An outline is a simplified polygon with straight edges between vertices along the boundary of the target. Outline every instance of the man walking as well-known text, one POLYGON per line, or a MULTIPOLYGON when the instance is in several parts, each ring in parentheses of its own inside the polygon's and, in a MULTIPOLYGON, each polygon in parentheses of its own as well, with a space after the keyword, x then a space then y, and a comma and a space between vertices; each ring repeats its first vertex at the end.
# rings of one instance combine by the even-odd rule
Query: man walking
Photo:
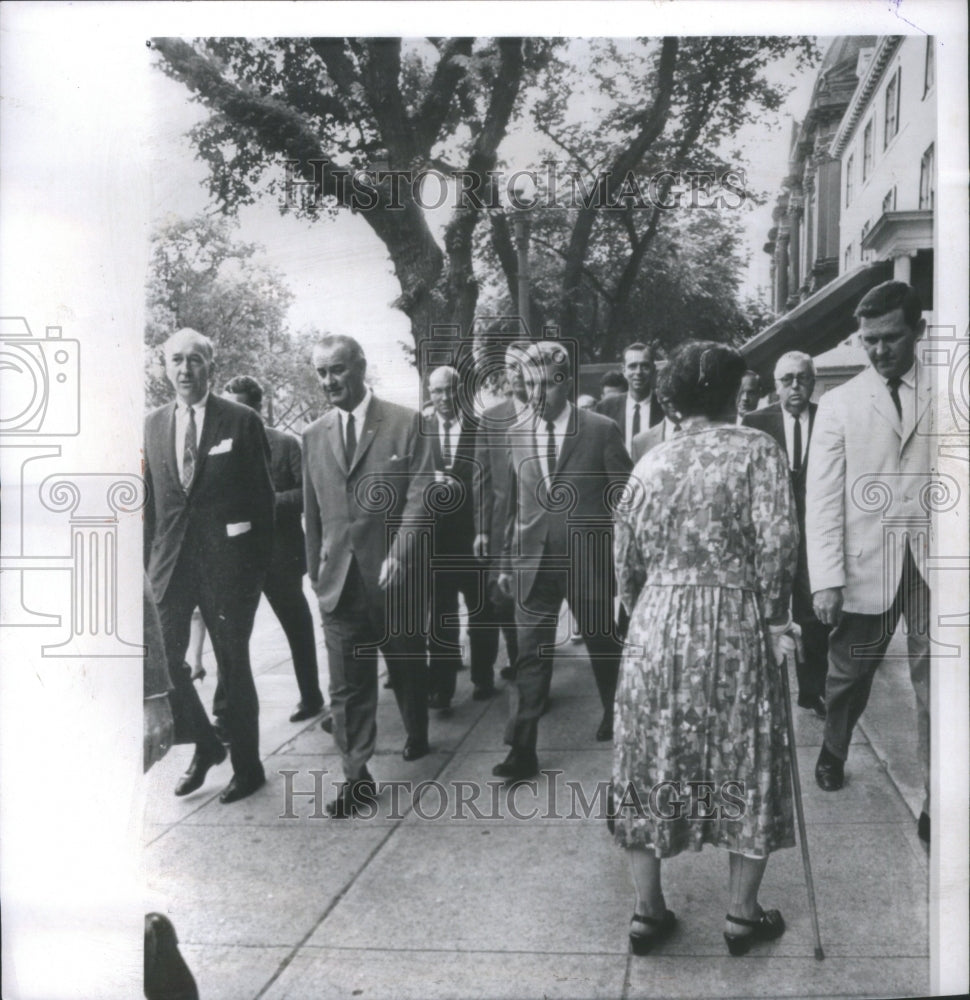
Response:
POLYGON ((815 367, 811 356, 795 351, 784 354, 776 363, 774 377, 779 403, 748 413, 743 420, 744 425, 761 430, 775 439, 787 455, 799 526, 800 539, 798 561, 792 597, 792 618, 800 626, 805 656, 797 663, 798 705, 813 711, 818 718, 825 718, 824 692, 827 669, 829 627, 818 620, 813 610, 811 587, 809 581, 805 524, 807 464, 817 408, 811 400, 815 384, 815 367))
POLYGON ((366 359, 358 342, 349 336, 325 335, 313 349, 313 365, 333 407, 304 432, 303 473, 308 572, 320 604, 328 656, 334 737, 340 751, 346 781, 327 810, 334 817, 349 817, 376 795, 374 780, 366 766, 376 746, 377 652, 382 651, 408 737, 402 754, 405 760, 416 760, 428 753, 427 667, 425 657, 427 603, 417 592, 422 576, 420 566, 411 576, 412 587, 405 586, 405 577, 422 546, 408 532, 430 529, 431 515, 425 505, 425 489, 433 480, 430 451, 421 433, 419 413, 376 398, 365 383, 366 359))
POLYGON ((925 579, 926 517, 919 498, 930 477, 930 425, 932 406, 930 381, 916 359, 916 345, 925 328, 920 299, 914 289, 902 282, 888 281, 871 290, 856 308, 860 340, 871 364, 857 376, 821 397, 809 460, 806 512, 809 569, 815 612, 820 621, 833 627, 829 642, 825 736, 814 774, 822 790, 840 790, 853 727, 866 707, 874 673, 882 661, 901 614, 906 617, 910 674, 916 698, 919 754, 927 793, 917 829, 922 839, 929 840, 929 588, 925 579), (874 504, 868 482, 886 501, 874 504))
MULTIPOLYGON (((312 616, 303 588, 303 578, 306 572, 306 546, 301 520, 303 509, 302 459, 299 441, 286 433, 264 425, 270 451, 270 472, 275 494, 275 534, 272 560, 264 582, 263 591, 287 638, 301 700, 288 721, 298 723, 324 713, 324 724, 328 723, 329 716, 319 684, 318 666, 312 616)), ((259 382, 250 376, 241 375, 230 380, 224 389, 228 397, 260 414, 264 392, 259 382)))
POLYGON ((542 342, 531 347, 524 370, 525 387, 535 416, 530 424, 509 433, 510 481, 509 525, 500 586, 515 601, 519 651, 515 677, 518 705, 506 727, 505 742, 512 747, 506 759, 492 769, 496 776, 514 780, 533 776, 539 768, 536 753, 537 725, 550 688, 556 625, 563 600, 568 602, 588 652, 603 711, 596 738, 601 741, 612 740, 614 699, 621 647, 613 625, 612 511, 609 498, 616 498, 629 477, 631 462, 616 424, 598 414, 576 408, 568 401, 572 389, 571 366, 566 350, 554 342, 542 342))
POLYGON ((219 798, 225 804, 249 796, 266 782, 258 747, 258 703, 249 656, 249 640, 273 544, 273 490, 268 468, 269 450, 262 423, 253 411, 209 392, 215 354, 210 339, 187 327, 175 333, 164 345, 166 374, 177 392, 177 400, 149 413, 145 427, 145 476, 147 489, 144 548, 148 574, 157 605, 174 694, 188 709, 196 735, 196 751, 189 769, 176 788, 177 796, 201 788, 208 770, 226 755, 199 701, 185 661, 193 609, 198 606, 209 629, 225 700, 234 776, 219 798))
POLYGON ((628 454, 632 453, 632 441, 639 434, 662 421, 664 414, 662 408, 653 391, 656 378, 656 359, 655 350, 652 346, 638 342, 630 345, 623 352, 623 372, 629 387, 626 393, 604 397, 595 408, 596 412, 609 417, 616 422, 621 431, 628 454))

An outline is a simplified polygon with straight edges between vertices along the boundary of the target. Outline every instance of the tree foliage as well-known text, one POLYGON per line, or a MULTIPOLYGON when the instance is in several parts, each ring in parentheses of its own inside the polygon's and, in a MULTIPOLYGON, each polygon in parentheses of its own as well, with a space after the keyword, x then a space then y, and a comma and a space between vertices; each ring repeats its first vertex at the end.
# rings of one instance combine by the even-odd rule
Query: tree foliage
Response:
POLYGON ((171 398, 171 388, 165 377, 159 348, 173 331, 188 326, 212 339, 216 353, 213 388, 217 392, 233 375, 250 374, 265 386, 264 413, 270 423, 294 423, 302 413, 319 406, 319 389, 315 386, 307 359, 313 333, 295 337, 287 327, 287 311, 293 297, 279 273, 259 260, 260 246, 236 239, 234 223, 227 219, 201 216, 189 220, 173 219, 160 224, 153 236, 147 293, 146 354, 146 398, 152 406, 171 398))

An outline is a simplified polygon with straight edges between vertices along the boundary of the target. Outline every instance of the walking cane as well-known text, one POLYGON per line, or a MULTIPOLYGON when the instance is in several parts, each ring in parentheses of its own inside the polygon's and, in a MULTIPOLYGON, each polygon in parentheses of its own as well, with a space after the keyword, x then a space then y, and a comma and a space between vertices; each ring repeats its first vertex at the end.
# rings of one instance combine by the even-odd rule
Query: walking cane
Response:
POLYGON ((782 686, 784 697, 786 719, 790 749, 791 772, 798 830, 810 911, 814 933, 815 945, 815 960, 824 960, 824 955, 820 935, 815 895, 807 839, 798 766, 788 671, 788 657, 786 656, 781 665, 782 686))

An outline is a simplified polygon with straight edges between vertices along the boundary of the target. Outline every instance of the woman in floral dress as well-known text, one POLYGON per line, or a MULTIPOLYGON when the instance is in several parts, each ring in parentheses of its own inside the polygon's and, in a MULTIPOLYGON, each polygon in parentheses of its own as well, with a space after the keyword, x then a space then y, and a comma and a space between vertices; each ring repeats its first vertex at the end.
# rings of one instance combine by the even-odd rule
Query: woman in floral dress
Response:
POLYGON ((746 364, 733 349, 707 342, 688 342, 677 351, 662 374, 658 392, 680 421, 680 431, 645 455, 633 470, 626 499, 616 517, 615 562, 620 594, 631 616, 616 697, 614 775, 615 838, 630 858, 637 899, 630 935, 633 951, 642 955, 673 930, 675 919, 664 903, 660 860, 710 844, 729 850, 729 908, 724 934, 732 954, 743 954, 754 941, 779 937, 785 925, 777 910, 762 911, 757 894, 770 852, 795 845, 784 693, 777 663, 794 642, 788 609, 797 553, 798 529, 786 458, 770 436, 735 424, 735 399, 746 364))

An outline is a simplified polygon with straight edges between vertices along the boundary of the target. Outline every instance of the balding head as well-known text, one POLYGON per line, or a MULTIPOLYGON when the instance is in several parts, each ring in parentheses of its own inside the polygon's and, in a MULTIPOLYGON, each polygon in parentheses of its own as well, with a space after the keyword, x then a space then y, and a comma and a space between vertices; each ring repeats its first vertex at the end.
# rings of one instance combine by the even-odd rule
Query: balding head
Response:
POLYGON ((444 420, 454 420, 457 415, 457 403, 458 373, 456 369, 450 366, 442 366, 435 369, 430 373, 428 383, 430 398, 437 414, 444 420))

